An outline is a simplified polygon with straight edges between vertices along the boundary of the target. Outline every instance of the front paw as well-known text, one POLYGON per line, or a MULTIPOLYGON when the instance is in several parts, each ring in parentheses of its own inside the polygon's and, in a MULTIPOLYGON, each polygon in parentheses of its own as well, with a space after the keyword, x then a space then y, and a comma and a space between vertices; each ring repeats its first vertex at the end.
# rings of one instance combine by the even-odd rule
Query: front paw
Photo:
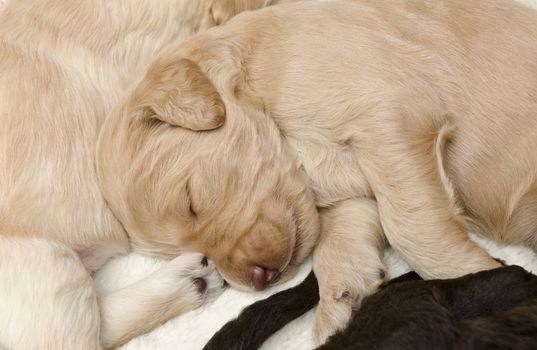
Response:
POLYGON ((179 256, 171 261, 167 267, 175 277, 178 289, 179 297, 190 299, 195 306, 199 306, 206 301, 213 300, 224 291, 224 281, 219 274, 213 262, 209 260, 199 253, 187 253, 179 256))
POLYGON ((316 346, 323 344, 332 335, 346 327, 350 320, 353 310, 357 308, 361 300, 360 294, 356 291, 351 291, 350 288, 340 287, 331 287, 321 295, 320 301, 315 313, 315 319, 313 328, 314 342, 316 346))
POLYGON ((334 283, 337 277, 332 274, 332 281, 327 285, 320 283, 320 301, 316 311, 313 329, 314 342, 316 346, 324 344, 330 336, 341 330, 345 329, 350 321, 353 314, 360 306, 363 299, 376 291, 385 281, 386 274, 382 266, 370 269, 369 273, 356 274, 359 278, 342 278, 340 283, 334 283))

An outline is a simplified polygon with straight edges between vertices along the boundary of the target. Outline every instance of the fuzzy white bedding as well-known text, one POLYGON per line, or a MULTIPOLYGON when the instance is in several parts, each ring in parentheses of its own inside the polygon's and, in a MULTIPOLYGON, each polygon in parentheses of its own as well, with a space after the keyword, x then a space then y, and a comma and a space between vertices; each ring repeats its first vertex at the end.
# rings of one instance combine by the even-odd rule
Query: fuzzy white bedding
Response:
MULTIPOLYGON (((133 340, 120 349, 124 350, 168 350, 193 350, 200 349, 218 329, 228 321, 238 315, 241 309, 257 300, 262 299, 280 290, 286 289, 300 282, 311 269, 311 259, 304 263, 299 273, 294 279, 283 285, 263 292, 249 293, 228 289, 214 301, 198 309, 178 317, 170 321, 151 332, 133 340)), ((127 285, 142 278, 159 267, 166 262, 160 260, 144 257, 137 254, 131 254, 111 261, 95 275, 95 280, 98 288, 102 290, 113 290, 127 285)), ((313 348, 311 331, 314 312, 310 311, 281 330, 264 344, 263 349, 294 350, 308 350, 313 348)), ((494 256, 503 259, 508 263, 520 265, 537 274, 537 255, 527 248, 513 246, 499 247, 488 241, 473 237, 494 256)), ((407 265, 393 251, 387 251, 385 260, 389 268, 389 277, 394 277, 409 270, 407 265)), ((519 1, 537 9, 537 0, 519 0, 519 1)), ((0 0, 0 6, 6 1, 0 0)))

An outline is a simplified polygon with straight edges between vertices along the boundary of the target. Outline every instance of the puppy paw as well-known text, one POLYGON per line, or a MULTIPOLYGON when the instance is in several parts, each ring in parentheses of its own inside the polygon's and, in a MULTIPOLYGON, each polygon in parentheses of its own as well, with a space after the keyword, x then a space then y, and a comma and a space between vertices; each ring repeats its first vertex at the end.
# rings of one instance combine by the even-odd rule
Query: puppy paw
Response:
POLYGON ((353 309, 357 308, 361 298, 356 291, 352 291, 348 288, 330 287, 329 290, 324 292, 320 299, 320 301, 315 313, 315 317, 313 333, 314 337, 314 342, 316 346, 322 345, 332 335, 346 327, 352 315, 353 309))
POLYGON ((320 301, 316 311, 313 332, 315 346, 323 345, 329 337, 337 332, 346 328, 354 312, 359 308, 363 298, 375 292, 384 282, 386 275, 383 266, 370 269, 369 273, 363 273, 357 276, 362 278, 351 279, 347 278, 346 282, 341 278, 341 284, 329 283, 328 285, 321 283, 320 294, 320 301))
POLYGON ((168 277, 173 279, 177 290, 176 292, 179 299, 183 299, 190 300, 194 307, 199 306, 207 301, 214 300, 217 296, 221 294, 224 288, 224 282, 216 269, 214 263, 198 253, 187 253, 179 256, 168 263, 165 267, 166 271, 165 273, 168 277))

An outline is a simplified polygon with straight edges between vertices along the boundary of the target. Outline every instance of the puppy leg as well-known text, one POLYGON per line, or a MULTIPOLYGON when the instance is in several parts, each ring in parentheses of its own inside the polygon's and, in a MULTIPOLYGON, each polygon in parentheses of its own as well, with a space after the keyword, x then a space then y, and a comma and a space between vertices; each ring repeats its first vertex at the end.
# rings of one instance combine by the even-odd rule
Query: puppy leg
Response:
POLYGON ((315 344, 322 344, 330 335, 346 326, 351 316, 353 309, 359 305, 363 297, 373 293, 383 283, 385 275, 385 268, 382 261, 382 255, 385 244, 382 230, 379 220, 376 202, 370 199, 364 198, 344 201, 333 207, 321 211, 322 232, 320 241, 314 252, 314 270, 319 283, 320 302, 316 312, 314 328, 315 344))
POLYGON ((439 161, 441 147, 437 143, 442 141, 442 127, 447 124, 447 117, 423 119, 414 116, 392 115, 388 113, 364 121, 364 133, 358 146, 361 156, 362 168, 373 190, 378 203, 378 208, 383 228, 389 242, 410 265, 417 272, 424 278, 452 278, 486 269, 501 267, 500 263, 494 259, 469 239, 463 219, 459 216, 452 189, 439 161))
POLYGON ((217 295, 222 291, 223 283, 212 262, 208 261, 200 254, 185 254, 176 258, 155 273, 132 285, 114 292, 104 293, 99 296, 101 312, 101 342, 105 348, 114 348, 137 336, 149 331, 157 326, 182 313, 198 307, 206 300, 217 295))
POLYGON ((0 233, 0 349, 51 350, 90 349, 99 349, 99 310, 97 302, 97 296, 92 279, 75 252, 63 245, 40 239, 25 239, 13 237, 6 237, 0 233))

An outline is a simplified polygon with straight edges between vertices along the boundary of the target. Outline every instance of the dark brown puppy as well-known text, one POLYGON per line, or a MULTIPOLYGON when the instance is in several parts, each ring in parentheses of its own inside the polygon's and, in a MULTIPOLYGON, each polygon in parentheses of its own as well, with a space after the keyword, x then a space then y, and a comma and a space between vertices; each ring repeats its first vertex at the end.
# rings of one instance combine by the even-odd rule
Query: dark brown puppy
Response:
POLYGON ((428 349, 535 349, 537 345, 537 277, 516 266, 512 266, 465 276, 458 279, 423 281, 415 274, 404 275, 402 279, 396 281, 367 299, 346 330, 335 335, 320 349, 428 349))
MULTIPOLYGON (((366 298, 347 329, 332 336, 319 350, 372 349, 535 349, 537 345, 537 277, 516 265, 465 276, 457 279, 423 281, 414 273, 409 273, 391 281, 379 292, 366 298)), ((312 272, 303 283, 293 289, 276 294, 245 309, 237 319, 229 323, 216 334, 205 347, 204 350, 227 349, 256 349, 277 330, 315 305, 318 300, 318 289, 312 272)))

